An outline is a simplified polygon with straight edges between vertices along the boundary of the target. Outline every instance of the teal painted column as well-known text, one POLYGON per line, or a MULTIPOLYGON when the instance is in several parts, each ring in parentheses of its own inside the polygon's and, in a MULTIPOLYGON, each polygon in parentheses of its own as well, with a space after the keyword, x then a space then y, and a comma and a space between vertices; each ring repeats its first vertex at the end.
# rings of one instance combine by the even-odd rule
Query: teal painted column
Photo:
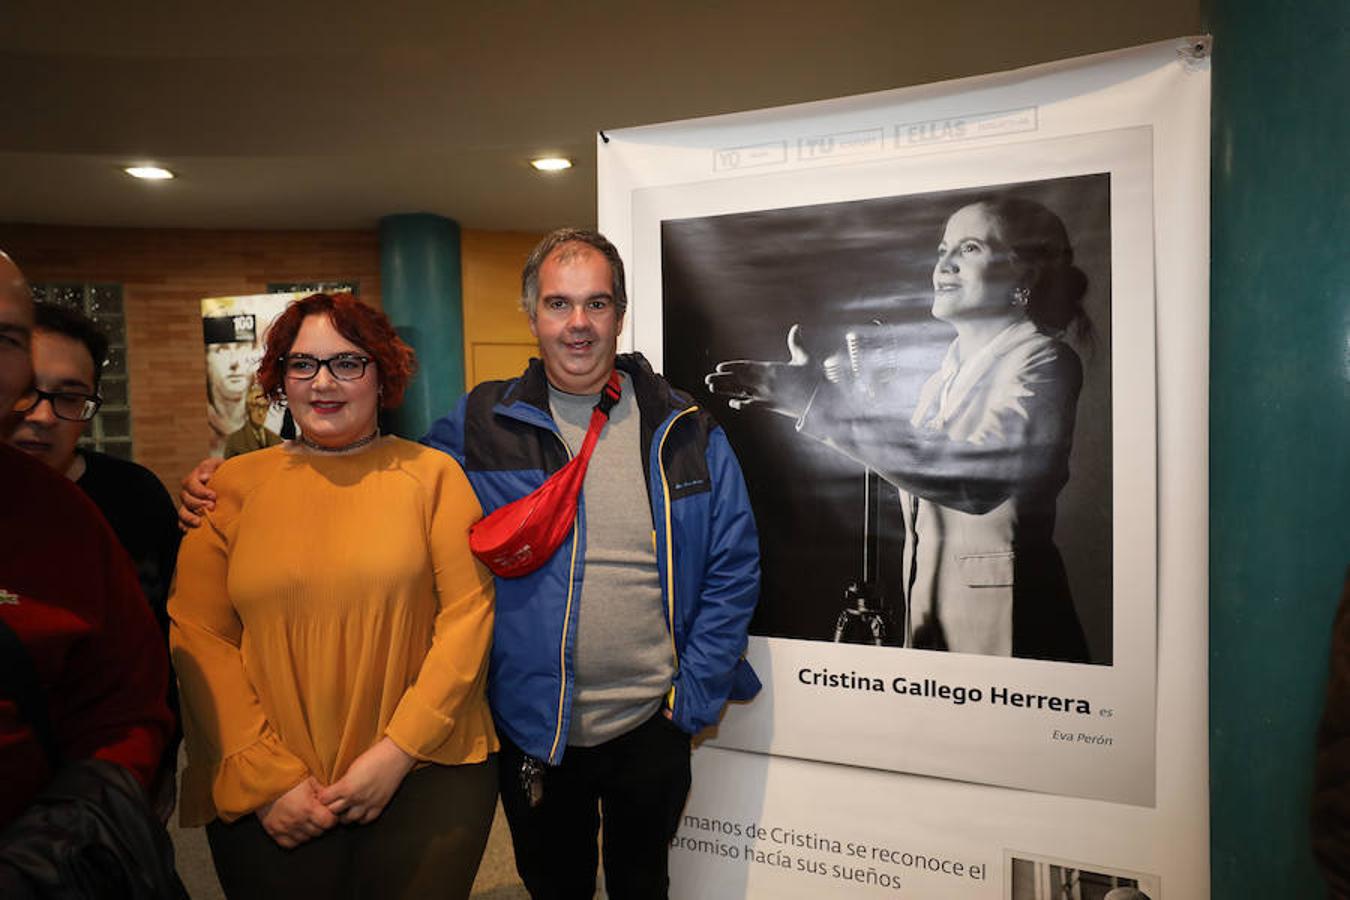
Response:
POLYGON ((449 412, 464 390, 465 373, 460 230, 456 221, 430 214, 388 215, 380 221, 381 280, 382 306, 400 334, 416 351, 419 368, 401 408, 392 417, 392 429, 399 435, 415 440, 423 435, 434 420, 449 412))
POLYGON ((1350 3, 1345 0, 1211 0, 1210 20, 1215 40, 1212 150, 1211 445, 1211 850, 1213 897, 1315 898, 1327 895, 1310 850, 1308 825, 1315 733, 1324 697, 1330 626, 1350 556, 1350 265, 1350 3))

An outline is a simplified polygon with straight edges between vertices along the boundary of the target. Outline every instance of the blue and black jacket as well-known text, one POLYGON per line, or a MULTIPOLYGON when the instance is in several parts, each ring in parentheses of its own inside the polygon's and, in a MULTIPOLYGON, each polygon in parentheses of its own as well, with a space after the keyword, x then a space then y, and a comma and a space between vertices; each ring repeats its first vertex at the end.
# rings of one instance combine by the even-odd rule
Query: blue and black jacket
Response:
MULTIPOLYGON (((722 430, 709 415, 655 374, 641 354, 620 354, 616 365, 631 378, 637 404, 659 574, 676 671, 668 701, 675 725, 691 734, 716 721, 727 699, 751 699, 761 683, 743 657, 749 623, 759 592, 759 553, 757 532, 741 470, 722 430)), ((562 760, 569 728, 575 669, 573 661, 585 557, 585 499, 583 490, 573 533, 545 565, 524 577, 496 580, 495 628, 488 691, 497 728, 526 753, 555 765, 562 760)), ((454 412, 435 423, 422 442, 451 454, 461 464, 486 514, 533 491, 569 460, 569 452, 551 416, 543 364, 535 358, 520 378, 481 384, 459 402, 454 412)))

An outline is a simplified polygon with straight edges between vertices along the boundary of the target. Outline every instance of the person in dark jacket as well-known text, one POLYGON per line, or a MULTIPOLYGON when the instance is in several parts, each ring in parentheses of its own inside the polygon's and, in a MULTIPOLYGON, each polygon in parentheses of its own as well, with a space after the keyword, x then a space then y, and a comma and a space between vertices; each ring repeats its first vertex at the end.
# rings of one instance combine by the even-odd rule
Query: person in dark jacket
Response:
MULTIPOLYGON (((167 891, 172 865, 162 828, 152 820, 144 793, 155 775, 173 722, 165 701, 168 664, 151 612, 143 599, 132 563, 91 501, 63 476, 10 446, 0 445, 0 568, 0 670, 0 894, 13 895, 19 882, 62 890, 62 896, 93 895, 90 885, 70 882, 81 875, 80 860, 98 859, 104 890, 132 896, 148 895, 129 886, 152 868, 167 876, 158 883, 167 891)), ((7 413, 34 396, 30 352, 34 315, 27 286, 15 264, 0 252, 0 409, 7 413)))
MULTIPOLYGON (((51 755, 66 760, 97 758, 123 765, 148 787, 156 771, 173 720, 165 704, 168 663, 147 604, 143 600, 131 562, 92 503, 66 479, 13 448, 0 445, 0 534, 0 620, 16 637, 36 672, 55 745, 48 751, 30 715, 20 713, 11 678, 0 689, 0 828, 22 812, 54 773, 51 755)), ((33 396, 30 351, 34 309, 21 273, 9 258, 0 253, 0 410, 11 410, 33 396)))
MULTIPOLYGON (((9 439, 11 444, 75 483, 94 502, 131 558, 143 593, 160 627, 167 659, 168 616, 165 608, 173 577, 180 537, 172 500, 157 476, 140 464, 77 446, 103 402, 100 393, 102 367, 108 355, 108 340, 95 323, 78 310, 48 303, 36 304, 32 349, 35 388, 14 407, 19 416, 9 439)), ((154 790, 156 808, 166 822, 174 804, 174 785, 179 737, 176 731, 166 747, 154 790)), ((170 679, 168 703, 177 717, 176 682, 170 679)))

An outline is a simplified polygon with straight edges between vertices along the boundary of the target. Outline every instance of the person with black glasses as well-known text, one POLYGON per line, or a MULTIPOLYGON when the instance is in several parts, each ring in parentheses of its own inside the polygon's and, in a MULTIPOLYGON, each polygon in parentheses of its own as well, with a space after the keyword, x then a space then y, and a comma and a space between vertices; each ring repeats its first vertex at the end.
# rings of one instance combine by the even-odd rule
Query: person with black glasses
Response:
POLYGON ((86 472, 88 461, 77 449, 77 444, 103 403, 99 390, 101 370, 108 353, 108 341, 94 323, 76 310, 54 304, 38 303, 35 307, 35 326, 32 344, 35 383, 14 403, 14 412, 21 415, 9 440, 15 446, 77 482, 86 472))
POLYGON ((265 395, 289 409, 299 433, 295 440, 226 460, 214 475, 215 506, 184 540, 171 609, 173 661, 181 684, 188 763, 183 775, 181 813, 184 826, 205 825, 220 883, 228 897, 468 897, 495 812, 498 744, 485 696, 493 618, 491 577, 469 552, 468 532, 482 511, 458 463, 444 454, 378 431, 378 410, 398 407, 414 369, 413 354, 383 314, 344 294, 314 294, 289 306, 270 327, 257 379, 265 395))
MULTIPOLYGON (((35 324, 31 345, 35 381, 13 406, 17 421, 9 443, 75 482, 98 507, 135 564, 141 587, 162 630, 167 655, 168 618, 166 608, 180 537, 174 506, 166 488, 150 470, 133 462, 77 446, 103 402, 99 393, 101 370, 108 354, 108 341, 93 321, 74 309, 49 303, 35 304, 35 324)), ((172 810, 178 741, 176 734, 167 746, 153 793, 156 811, 166 820, 172 810)), ((168 702, 177 713, 176 685, 170 680, 168 702)))

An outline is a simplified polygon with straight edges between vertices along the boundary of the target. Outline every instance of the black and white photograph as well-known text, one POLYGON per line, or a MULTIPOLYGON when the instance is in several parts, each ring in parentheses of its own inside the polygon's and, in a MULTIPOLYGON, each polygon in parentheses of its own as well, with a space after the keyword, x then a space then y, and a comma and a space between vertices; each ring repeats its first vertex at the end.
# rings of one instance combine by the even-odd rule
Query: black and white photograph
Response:
POLYGON ((1144 805, 1155 803, 1156 617, 1156 423, 1153 168, 1149 130, 1132 128, 997 147, 974 147, 833 166, 657 185, 632 191, 634 296, 661 299, 632 313, 633 344, 723 426, 742 467, 760 535, 762 583, 746 656, 768 688, 755 704, 728 710, 714 739, 719 747, 1144 805))
POLYGON ((760 531, 764 585, 751 633, 765 637, 862 644, 1110 666, 1113 662, 1112 531, 1111 174, 1104 173, 661 221, 660 228, 664 369, 672 381, 693 392, 724 426, 744 469, 760 531))
POLYGON ((1076 864, 1009 856, 1007 872, 1007 900, 1161 900, 1162 896, 1157 876, 1112 870, 1101 867, 1084 867, 1076 864))

